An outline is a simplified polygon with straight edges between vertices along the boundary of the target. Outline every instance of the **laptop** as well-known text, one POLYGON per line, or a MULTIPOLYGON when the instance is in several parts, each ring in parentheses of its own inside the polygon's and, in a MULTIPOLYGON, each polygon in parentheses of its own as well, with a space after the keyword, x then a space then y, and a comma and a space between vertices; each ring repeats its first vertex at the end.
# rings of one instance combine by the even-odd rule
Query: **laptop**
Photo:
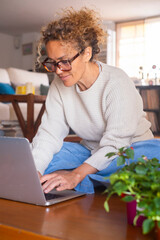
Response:
POLYGON ((78 192, 73 190, 57 191, 54 189, 50 192, 48 194, 44 194, 34 162, 31 150, 29 141, 25 138, 5 137, 0 137, 0 198, 23 202, 38 205, 44 206, 48 206, 54 204, 74 198, 84 195, 84 193, 78 192))

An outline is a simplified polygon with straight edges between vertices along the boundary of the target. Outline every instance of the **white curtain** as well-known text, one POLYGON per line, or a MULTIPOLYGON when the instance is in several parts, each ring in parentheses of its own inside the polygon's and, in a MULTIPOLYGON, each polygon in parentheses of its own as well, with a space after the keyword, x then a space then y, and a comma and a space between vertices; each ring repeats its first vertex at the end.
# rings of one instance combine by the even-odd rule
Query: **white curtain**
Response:
POLYGON ((155 17, 157 18, 152 18, 144 20, 131 22, 121 23, 117 24, 117 66, 123 69, 127 72, 130 77, 136 78, 140 78, 144 77, 145 79, 149 78, 153 78, 157 77, 160 78, 160 17, 155 17), (153 70, 153 65, 155 65, 153 70))
POLYGON ((145 20, 145 60, 144 65, 146 74, 148 71, 149 75, 149 78, 154 78, 157 76, 159 79, 160 75, 160 17, 158 18, 153 18, 145 20), (153 66, 154 64, 154 68, 153 66))

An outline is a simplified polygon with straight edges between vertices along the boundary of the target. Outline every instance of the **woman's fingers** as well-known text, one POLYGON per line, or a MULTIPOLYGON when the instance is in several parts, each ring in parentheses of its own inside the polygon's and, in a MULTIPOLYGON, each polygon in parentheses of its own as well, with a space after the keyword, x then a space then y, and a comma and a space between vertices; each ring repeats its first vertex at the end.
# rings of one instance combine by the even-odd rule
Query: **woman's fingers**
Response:
POLYGON ((70 188, 68 187, 67 189, 67 186, 66 184, 61 184, 55 189, 58 191, 62 191, 68 189, 73 189, 74 188, 70 188))
POLYGON ((40 178, 40 183, 41 181, 43 191, 46 193, 50 192, 53 188, 56 188, 57 191, 61 191, 67 189, 73 189, 79 182, 79 180, 77 180, 76 174, 72 172, 67 172, 66 174, 66 170, 63 174, 62 171, 60 174, 58 171, 55 173, 47 174, 40 178))
POLYGON ((53 188, 57 188, 59 186, 62 181, 60 177, 61 176, 58 176, 54 177, 45 177, 42 181, 42 189, 43 189, 45 193, 47 193, 53 189, 53 188))
POLYGON ((52 189, 57 188, 60 184, 60 180, 56 179, 58 180, 54 180, 50 179, 52 180, 48 180, 42 187, 45 193, 47 193, 51 191, 52 189))
POLYGON ((58 176, 57 175, 56 173, 50 173, 52 174, 47 174, 41 177, 40 180, 41 184, 42 184, 47 181, 58 176))
POLYGON ((38 170, 38 175, 40 179, 42 176, 40 172, 38 170))

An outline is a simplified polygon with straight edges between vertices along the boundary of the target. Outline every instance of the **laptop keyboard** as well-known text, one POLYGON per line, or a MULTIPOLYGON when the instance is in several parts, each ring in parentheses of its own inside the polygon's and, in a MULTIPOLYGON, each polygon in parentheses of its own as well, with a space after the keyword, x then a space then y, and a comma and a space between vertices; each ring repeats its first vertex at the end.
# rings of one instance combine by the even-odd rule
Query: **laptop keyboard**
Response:
POLYGON ((46 200, 50 200, 63 197, 65 196, 58 194, 60 195, 56 194, 49 193, 45 194, 45 196, 46 200))

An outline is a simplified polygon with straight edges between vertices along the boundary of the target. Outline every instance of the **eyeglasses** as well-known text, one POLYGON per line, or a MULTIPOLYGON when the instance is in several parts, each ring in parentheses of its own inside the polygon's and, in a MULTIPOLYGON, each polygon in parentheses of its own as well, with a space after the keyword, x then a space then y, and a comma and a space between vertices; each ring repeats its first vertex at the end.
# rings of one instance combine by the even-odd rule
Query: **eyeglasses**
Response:
POLYGON ((42 64, 47 71, 50 72, 55 72, 57 68, 57 67, 62 71, 70 71, 72 68, 71 64, 76 58, 80 56, 80 54, 85 50, 83 49, 72 58, 67 60, 62 60, 57 62, 52 60, 53 59, 47 58, 42 62, 42 64))

